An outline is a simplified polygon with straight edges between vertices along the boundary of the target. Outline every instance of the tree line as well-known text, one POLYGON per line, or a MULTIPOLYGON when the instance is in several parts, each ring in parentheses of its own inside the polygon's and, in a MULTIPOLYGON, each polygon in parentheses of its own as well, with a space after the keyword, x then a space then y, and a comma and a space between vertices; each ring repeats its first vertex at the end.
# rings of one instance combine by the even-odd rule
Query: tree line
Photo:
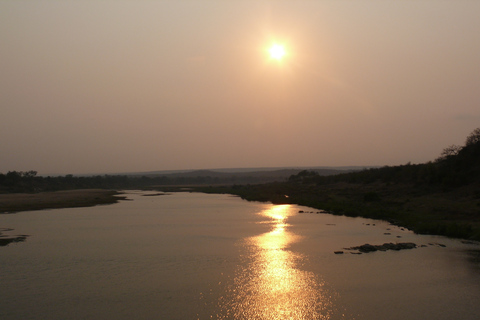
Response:
POLYGON ((0 193, 30 193, 48 191, 66 190, 75 189, 90 189, 94 188, 107 189, 143 189, 158 186, 212 185, 226 185, 256 183, 260 183, 277 179, 275 175, 269 176, 255 175, 255 173, 249 174, 227 174, 220 176, 210 176, 208 172, 192 176, 170 175, 155 176, 111 175, 77 176, 70 174, 63 176, 38 176, 36 171, 11 171, 5 174, 0 173, 0 193))
MULTIPOLYGON (((464 146, 451 145, 445 148, 437 159, 423 164, 408 164, 397 166, 387 166, 333 175, 321 175, 317 172, 304 170, 289 177, 287 183, 293 186, 304 185, 327 185, 340 182, 369 184, 375 182, 390 184, 408 183, 420 186, 439 186, 445 188, 457 187, 480 181, 480 128, 476 128, 467 138, 464 146)), ((10 171, 5 174, 0 173, 0 193, 38 192, 74 189, 89 189, 93 188, 112 189, 122 189, 145 188, 156 186, 203 185, 255 183, 255 177, 246 177, 232 176, 216 177, 200 175, 196 176, 146 176, 110 175, 76 176, 70 174, 63 176, 38 176, 36 171, 10 171)))
POLYGON ((366 184, 376 182, 397 184, 400 183, 407 183, 419 186, 439 186, 449 188, 464 186, 474 182, 480 181, 480 128, 476 128, 466 139, 465 145, 461 146, 453 145, 445 148, 436 160, 421 164, 414 164, 408 163, 404 165, 394 166, 386 166, 379 168, 373 168, 360 171, 328 176, 321 176, 313 171, 304 170, 295 175, 290 176, 289 182, 293 183, 326 185, 339 182, 354 183, 364 183, 366 184))

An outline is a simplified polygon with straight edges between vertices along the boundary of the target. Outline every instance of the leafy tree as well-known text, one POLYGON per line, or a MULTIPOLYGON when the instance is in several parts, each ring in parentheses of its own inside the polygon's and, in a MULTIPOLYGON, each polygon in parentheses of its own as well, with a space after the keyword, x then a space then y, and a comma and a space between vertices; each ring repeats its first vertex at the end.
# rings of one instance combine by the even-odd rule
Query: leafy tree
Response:
POLYGON ((467 137, 466 142, 466 146, 467 146, 479 143, 480 141, 480 127, 478 128, 477 128, 467 137))

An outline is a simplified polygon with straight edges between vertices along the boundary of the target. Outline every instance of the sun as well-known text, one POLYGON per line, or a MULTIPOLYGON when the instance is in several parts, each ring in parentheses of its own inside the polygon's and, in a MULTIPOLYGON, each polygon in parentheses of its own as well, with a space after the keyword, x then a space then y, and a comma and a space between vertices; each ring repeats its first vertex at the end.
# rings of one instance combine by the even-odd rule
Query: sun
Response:
POLYGON ((279 61, 283 59, 283 58, 286 54, 285 48, 283 45, 279 44, 274 44, 268 49, 269 55, 270 53, 270 58, 274 59, 279 61))

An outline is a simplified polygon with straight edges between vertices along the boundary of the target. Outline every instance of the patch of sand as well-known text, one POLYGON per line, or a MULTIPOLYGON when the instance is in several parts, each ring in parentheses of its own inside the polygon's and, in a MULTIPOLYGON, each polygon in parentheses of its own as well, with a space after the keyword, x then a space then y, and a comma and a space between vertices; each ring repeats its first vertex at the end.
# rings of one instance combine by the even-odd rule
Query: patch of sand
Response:
POLYGON ((121 193, 112 190, 94 189, 83 189, 79 190, 66 190, 51 192, 29 193, 7 194, 0 194, 0 213, 10 213, 22 211, 49 209, 58 208, 81 207, 94 206, 94 205, 115 203, 121 200, 125 199, 125 197, 118 197, 121 193))

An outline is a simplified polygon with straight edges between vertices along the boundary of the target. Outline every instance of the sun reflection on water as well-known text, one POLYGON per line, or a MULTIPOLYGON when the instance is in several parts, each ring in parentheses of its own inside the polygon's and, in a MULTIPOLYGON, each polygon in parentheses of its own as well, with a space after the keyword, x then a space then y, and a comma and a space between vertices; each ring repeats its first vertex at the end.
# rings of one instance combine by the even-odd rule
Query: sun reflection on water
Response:
POLYGON ((298 269, 304 257, 289 250, 289 246, 295 242, 300 241, 301 237, 289 231, 287 221, 288 217, 294 214, 290 205, 278 205, 259 213, 269 219, 262 223, 268 223, 273 227, 270 231, 261 235, 245 239, 244 245, 248 248, 248 253, 245 257, 246 263, 243 269, 239 271, 235 278, 233 287, 229 291, 230 296, 222 302, 222 315, 218 315, 220 319, 330 319, 332 307, 331 297, 322 289, 322 285, 313 273, 298 269))

